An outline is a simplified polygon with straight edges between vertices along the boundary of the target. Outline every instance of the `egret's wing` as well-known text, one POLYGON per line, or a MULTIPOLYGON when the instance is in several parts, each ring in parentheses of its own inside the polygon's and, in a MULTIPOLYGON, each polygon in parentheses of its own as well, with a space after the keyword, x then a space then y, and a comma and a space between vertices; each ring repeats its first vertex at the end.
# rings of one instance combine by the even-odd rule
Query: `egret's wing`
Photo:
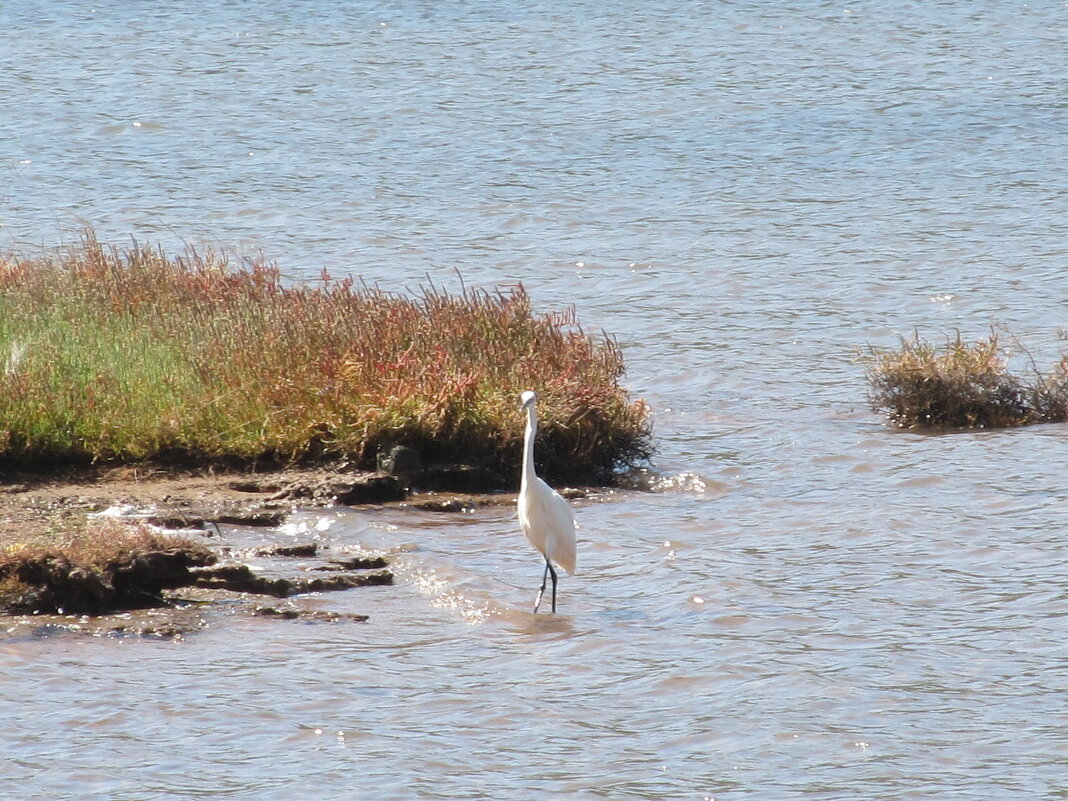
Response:
POLYGON ((546 517, 549 521, 548 556, 571 574, 575 573, 576 559, 576 529, 573 511, 568 501, 551 489, 544 502, 546 517))
POLYGON ((530 542, 537 550, 559 564, 569 573, 574 573, 576 557, 575 552, 575 522, 571 506, 566 500, 540 479, 536 479, 529 484, 525 493, 521 493, 517 503, 520 526, 530 542))

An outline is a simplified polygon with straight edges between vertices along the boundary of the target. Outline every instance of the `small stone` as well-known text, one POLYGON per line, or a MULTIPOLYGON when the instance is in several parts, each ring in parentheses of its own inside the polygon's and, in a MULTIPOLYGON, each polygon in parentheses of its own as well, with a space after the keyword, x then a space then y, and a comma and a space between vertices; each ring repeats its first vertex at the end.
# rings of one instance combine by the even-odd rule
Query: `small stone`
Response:
POLYGON ((370 504, 404 500, 407 496, 407 492, 404 486, 397 477, 383 474, 374 474, 361 477, 354 481, 336 485, 336 499, 338 503, 346 505, 370 504))
POLYGON ((356 557, 340 560, 332 560, 327 566, 323 566, 322 569, 327 570, 353 570, 376 569, 388 567, 388 560, 382 556, 370 556, 368 557, 356 557))
POLYGON ((505 488, 506 483, 502 476, 487 468, 469 465, 439 465, 426 468, 418 477, 418 485, 423 490, 468 493, 485 492, 489 490, 505 488))
POLYGON ((256 550, 257 556, 305 557, 315 557, 318 551, 318 544, 313 542, 286 546, 286 545, 273 546, 256 550))
POLYGON ((252 609, 253 616, 278 618, 281 619, 295 619, 301 615, 298 609, 280 609, 276 607, 257 606, 252 609))
POLYGON ((378 471, 394 476, 409 478, 423 470, 423 464, 419 452, 412 448, 400 445, 395 445, 387 451, 379 453, 376 460, 378 471))

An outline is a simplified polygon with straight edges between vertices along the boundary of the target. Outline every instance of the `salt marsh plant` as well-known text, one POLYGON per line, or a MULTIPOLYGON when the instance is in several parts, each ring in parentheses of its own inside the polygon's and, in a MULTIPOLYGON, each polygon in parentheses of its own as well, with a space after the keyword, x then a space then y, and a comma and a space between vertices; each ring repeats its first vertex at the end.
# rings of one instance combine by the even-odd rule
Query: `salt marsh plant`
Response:
POLYGON ((866 359, 870 403, 875 411, 883 411, 900 427, 918 429, 976 428, 996 428, 1047 422, 1062 422, 1068 419, 1068 356, 1064 357, 1045 375, 1035 368, 1032 375, 1022 376, 1011 372, 996 330, 988 337, 968 344, 958 335, 939 347, 920 340, 918 335, 903 341, 898 349, 870 349, 866 359))
POLYGON ((302 462, 343 458, 370 467, 378 450, 396 443, 415 447, 429 460, 473 463, 517 476, 520 450, 517 399, 521 390, 536 387, 544 403, 543 441, 538 442, 545 470, 554 477, 595 480, 650 456, 650 437, 644 404, 630 401, 619 382, 624 370, 621 352, 611 337, 586 334, 573 313, 536 315, 522 286, 496 291, 466 290, 452 295, 431 287, 412 298, 325 276, 316 285, 291 285, 273 264, 257 262, 235 269, 219 254, 191 250, 176 258, 149 246, 106 247, 88 232, 77 245, 33 258, 0 257, 0 459, 26 465, 177 460, 198 463, 302 462))

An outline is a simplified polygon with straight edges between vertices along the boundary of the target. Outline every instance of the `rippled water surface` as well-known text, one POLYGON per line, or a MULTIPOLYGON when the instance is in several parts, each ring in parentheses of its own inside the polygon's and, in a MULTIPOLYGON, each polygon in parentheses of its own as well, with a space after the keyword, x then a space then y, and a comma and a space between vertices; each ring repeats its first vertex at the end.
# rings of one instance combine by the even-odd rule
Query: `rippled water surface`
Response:
POLYGON ((220 243, 239 255, 263 251, 295 279, 350 273, 402 292, 430 278, 443 287, 523 282, 543 311, 573 303, 586 327, 615 333, 627 355, 629 387, 653 406, 665 486, 657 493, 602 495, 579 502, 580 575, 562 579, 560 616, 529 614, 541 569, 506 507, 453 516, 350 509, 302 521, 334 548, 359 543, 396 552, 398 584, 304 600, 321 608, 370 614, 370 624, 305 624, 214 613, 208 630, 175 643, 46 633, 0 639, 1 787, 10 799, 566 798, 571 799, 1068 799, 1068 616, 1064 426, 923 437, 891 430, 867 409, 858 349, 911 333, 981 335, 1003 323, 1045 364, 1056 355, 1068 297, 1068 7, 1059 3, 615 3, 498 2, 101 4, 16 0, 0 8, 0 247, 25 251, 71 239, 85 220, 106 240, 220 243))

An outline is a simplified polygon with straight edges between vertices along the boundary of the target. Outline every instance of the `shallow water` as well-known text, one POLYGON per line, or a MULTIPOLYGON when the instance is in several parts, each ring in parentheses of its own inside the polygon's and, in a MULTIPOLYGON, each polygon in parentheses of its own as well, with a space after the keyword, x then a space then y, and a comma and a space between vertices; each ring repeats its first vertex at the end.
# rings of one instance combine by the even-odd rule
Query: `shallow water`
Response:
POLYGON ((336 547, 360 543, 397 552, 398 584, 306 600, 323 608, 371 614, 370 624, 299 624, 214 613, 207 630, 177 643, 50 633, 0 639, 0 713, 8 723, 0 769, 5 799, 499 798, 540 796, 582 799, 967 799, 1068 797, 1068 612, 1063 425, 928 437, 893 431, 867 409, 859 349, 909 334, 983 336, 992 323, 1007 325, 1044 365, 1056 355, 1065 314, 1068 199, 1067 7, 1062 3, 981 4, 891 2, 868 7, 804 1, 788 9, 757 3, 363 3, 121 5, 14 1, 0 7, 0 245, 25 251, 70 239, 85 219, 106 240, 219 242, 241 255, 262 251, 295 278, 314 279, 323 267, 403 291, 429 278, 442 287, 523 282, 544 311, 574 303, 585 326, 615 333, 626 352, 629 388, 652 404, 665 486, 657 493, 602 496, 579 502, 580 575, 562 579, 560 616, 528 613, 541 572, 508 510, 489 509, 458 517, 368 510, 332 512, 322 539, 336 547))

